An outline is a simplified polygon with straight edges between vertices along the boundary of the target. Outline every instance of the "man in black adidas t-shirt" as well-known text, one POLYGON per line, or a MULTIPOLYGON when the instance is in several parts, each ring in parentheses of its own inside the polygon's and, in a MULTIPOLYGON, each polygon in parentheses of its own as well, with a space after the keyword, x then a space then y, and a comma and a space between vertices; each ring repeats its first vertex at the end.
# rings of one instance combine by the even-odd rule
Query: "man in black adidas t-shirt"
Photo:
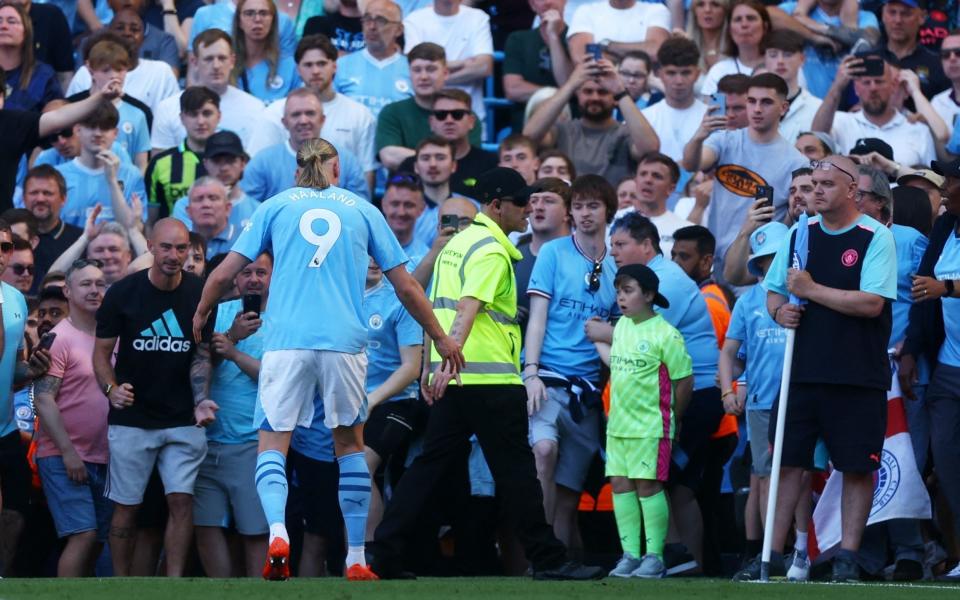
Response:
POLYGON ((206 435, 201 426, 213 421, 217 405, 207 396, 211 365, 209 343, 213 327, 207 327, 200 342, 190 338, 193 316, 202 294, 202 280, 181 270, 190 247, 188 231, 180 221, 170 218, 157 221, 148 246, 155 259, 151 268, 131 275, 111 285, 97 314, 97 329, 93 363, 96 377, 110 403, 109 426, 110 463, 107 496, 116 504, 109 534, 114 571, 117 576, 129 576, 136 531, 136 515, 155 463, 158 467, 170 509, 165 538, 167 575, 182 576, 193 529, 192 509, 194 480, 206 452, 206 435), (116 351, 116 365, 111 364, 116 351))

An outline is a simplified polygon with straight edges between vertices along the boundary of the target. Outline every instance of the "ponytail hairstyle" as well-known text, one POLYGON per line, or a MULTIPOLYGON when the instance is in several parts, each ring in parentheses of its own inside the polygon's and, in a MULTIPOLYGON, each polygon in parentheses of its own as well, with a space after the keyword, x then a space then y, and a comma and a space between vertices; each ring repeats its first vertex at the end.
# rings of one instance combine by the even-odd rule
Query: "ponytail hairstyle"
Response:
POLYGON ((324 190, 332 185, 323 169, 324 163, 338 157, 338 152, 332 144, 321 138, 310 140, 303 144, 297 153, 296 160, 299 168, 296 182, 296 186, 324 190))

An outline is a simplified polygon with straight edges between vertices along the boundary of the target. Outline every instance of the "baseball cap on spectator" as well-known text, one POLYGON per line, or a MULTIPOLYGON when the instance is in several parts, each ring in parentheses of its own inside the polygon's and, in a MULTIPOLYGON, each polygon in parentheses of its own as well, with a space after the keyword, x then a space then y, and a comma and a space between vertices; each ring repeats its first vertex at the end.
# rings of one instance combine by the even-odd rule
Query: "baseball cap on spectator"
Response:
POLYGON ((637 281, 643 291, 648 292, 653 292, 655 296, 652 303, 663 308, 669 308, 669 302, 663 295, 659 293, 659 279, 655 272, 647 266, 642 264, 637 263, 621 266, 618 270, 615 277, 615 282, 624 276, 629 277, 637 281))
POLYGON ((828 149, 830 154, 836 154, 836 145, 831 135, 825 132, 815 131, 807 131, 799 133, 798 137, 806 135, 812 135, 818 138, 828 149))
POLYGON ((246 160, 250 160, 243 148, 242 142, 237 134, 231 131, 221 131, 215 133, 208 138, 205 147, 204 158, 212 158, 223 155, 238 156, 242 157, 246 160))
POLYGON ((528 186, 522 176, 515 169, 503 167, 496 167, 479 175, 473 186, 474 193, 473 198, 483 204, 489 203, 496 199, 508 199, 515 204, 524 205, 529 201, 530 195, 541 190, 535 186, 528 186))
POLYGON ((929 169, 919 169, 909 173, 908 173, 899 177, 896 182, 899 185, 905 185, 910 181, 916 179, 921 179, 926 181, 938 188, 942 188, 945 182, 945 178, 942 176, 929 169))
POLYGON ((877 138, 859 138, 856 142, 853 148, 849 151, 848 155, 865 155, 872 152, 876 152, 888 160, 893 160, 893 150, 891 146, 882 140, 877 138))
POLYGON ((756 259, 775 254, 779 249, 781 245, 786 238, 789 230, 783 223, 777 222, 771 222, 759 228, 755 231, 751 235, 749 240, 751 251, 747 264, 748 271, 755 276, 760 277, 762 273, 756 264, 756 259))
POLYGON ((938 161, 936 160, 931 162, 931 167, 934 172, 944 177, 956 178, 960 178, 960 159, 955 159, 951 161, 938 161))

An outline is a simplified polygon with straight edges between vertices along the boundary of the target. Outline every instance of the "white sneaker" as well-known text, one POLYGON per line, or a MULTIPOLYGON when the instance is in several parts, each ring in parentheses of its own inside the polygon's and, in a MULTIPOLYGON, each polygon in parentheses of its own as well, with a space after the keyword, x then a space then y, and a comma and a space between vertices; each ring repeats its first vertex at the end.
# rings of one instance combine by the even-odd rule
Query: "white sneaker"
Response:
POLYGON ((631 573, 631 577, 650 579, 658 579, 666 576, 666 568, 660 558, 652 554, 648 554, 643 557, 639 566, 631 573))
POLYGON ((640 566, 642 561, 628 553, 625 552, 613 570, 609 571, 609 576, 614 577, 626 578, 631 577, 632 572, 636 570, 640 566))
POLYGON ((803 582, 808 581, 809 577, 810 565, 809 559, 806 555, 799 552, 794 552, 792 561, 787 573, 787 577, 788 581, 796 581, 803 582))

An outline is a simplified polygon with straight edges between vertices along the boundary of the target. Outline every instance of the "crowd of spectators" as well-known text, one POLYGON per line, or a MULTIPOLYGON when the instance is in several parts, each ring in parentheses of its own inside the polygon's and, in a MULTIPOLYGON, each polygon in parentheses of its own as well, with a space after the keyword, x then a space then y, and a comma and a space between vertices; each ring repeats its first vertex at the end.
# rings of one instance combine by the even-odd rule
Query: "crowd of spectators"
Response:
MULTIPOLYGON (((476 180, 498 166, 516 170, 530 188, 527 230, 511 233, 523 356, 519 368, 528 396, 529 434, 547 522, 573 556, 603 556, 616 576, 758 574, 763 522, 775 518, 773 571, 802 581, 817 574, 808 557, 808 523, 826 470, 844 472, 844 540, 833 561, 833 578, 960 579, 960 289, 960 34, 956 4, 945 0, 661 0, 157 0, 0 0, 0 283, 3 325, 0 364, 0 576, 167 575, 258 576, 269 530, 255 490, 257 390, 273 259, 267 252, 244 269, 199 340, 189 333, 203 278, 229 251, 263 201, 295 185, 298 151, 319 137, 335 147, 334 184, 378 206, 408 258, 407 269, 429 291, 438 257, 456 234, 483 216, 476 180), (637 264, 640 287, 660 282, 655 311, 683 337, 669 360, 685 373, 660 381, 677 392, 670 463, 650 477, 603 477, 607 423, 625 397, 617 320, 627 318, 618 268, 637 264), (902 386, 915 461, 934 505, 933 517, 865 526, 893 378, 902 386), (781 385, 791 386, 781 496, 774 515, 767 515, 772 435, 781 385), (664 544, 613 533, 648 513, 654 496, 670 509, 664 544), (802 214, 809 215, 811 266, 797 273, 790 258, 802 214), (798 329, 793 380, 780 381, 786 328, 798 329), (651 572, 642 544, 662 562, 651 572), (808 302, 803 310, 784 302, 791 294, 808 302)), ((419 395, 424 336, 372 261, 363 305, 369 331, 365 460, 374 476, 366 540, 370 540, 405 470, 420 452, 428 408, 419 395)), ((406 567, 419 573, 523 575, 528 568, 476 439, 424 509, 406 567)), ((332 436, 319 414, 293 437, 287 469, 296 574, 309 577, 342 572, 345 549, 332 436)), ((323 289, 302 301, 324 311, 323 289)), ((326 234, 310 233, 321 253, 326 234)))

